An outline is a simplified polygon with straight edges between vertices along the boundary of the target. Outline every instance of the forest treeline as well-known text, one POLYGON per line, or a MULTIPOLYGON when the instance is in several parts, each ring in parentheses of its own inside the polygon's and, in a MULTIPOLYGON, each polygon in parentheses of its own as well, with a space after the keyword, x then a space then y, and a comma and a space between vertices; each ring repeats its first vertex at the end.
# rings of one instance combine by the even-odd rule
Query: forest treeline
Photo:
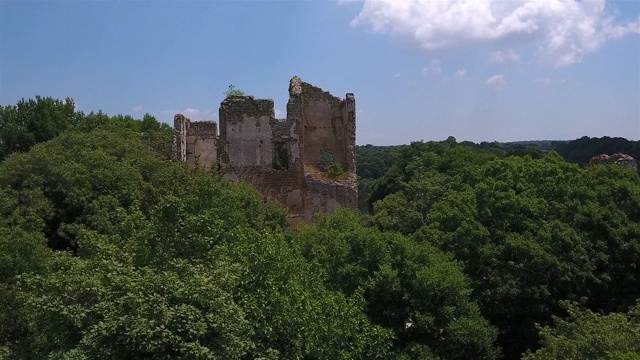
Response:
POLYGON ((358 147, 359 186, 371 195, 360 201, 370 214, 341 210, 314 223, 290 229, 284 209, 265 203, 251 186, 227 182, 215 171, 193 171, 170 159, 172 129, 146 114, 142 119, 76 111, 73 101, 39 97, 0 107, 0 359, 533 359, 640 359, 640 186, 639 174, 613 165, 585 168, 566 162, 558 153, 527 147, 508 149, 482 148, 482 144, 458 143, 453 139, 395 147, 358 147))
MULTIPOLYGON (((565 161, 585 167, 593 156, 603 154, 612 155, 616 153, 624 153, 630 155, 636 159, 640 160, 640 141, 632 141, 618 137, 609 137, 605 136, 600 138, 583 136, 582 138, 570 141, 559 141, 547 140, 541 141, 497 142, 482 142, 478 144, 466 141, 460 144, 476 150, 482 150, 490 152, 499 157, 518 156, 530 156, 537 159, 550 152, 554 151, 561 155, 565 161)), ((359 190, 359 209, 364 212, 371 212, 368 202, 375 180, 380 178, 396 161, 402 149, 408 145, 384 146, 376 146, 369 144, 357 146, 357 171, 359 190)), ((456 141, 451 136, 448 141, 456 141)))

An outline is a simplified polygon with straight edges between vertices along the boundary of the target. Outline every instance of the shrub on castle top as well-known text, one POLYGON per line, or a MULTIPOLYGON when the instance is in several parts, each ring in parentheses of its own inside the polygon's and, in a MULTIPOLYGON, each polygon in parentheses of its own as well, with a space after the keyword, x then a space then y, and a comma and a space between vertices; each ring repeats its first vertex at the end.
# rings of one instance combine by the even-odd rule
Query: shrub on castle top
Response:
POLYGON ((228 98, 234 96, 244 96, 248 95, 244 92, 240 90, 235 88, 233 84, 229 85, 228 90, 224 91, 225 98, 228 98))

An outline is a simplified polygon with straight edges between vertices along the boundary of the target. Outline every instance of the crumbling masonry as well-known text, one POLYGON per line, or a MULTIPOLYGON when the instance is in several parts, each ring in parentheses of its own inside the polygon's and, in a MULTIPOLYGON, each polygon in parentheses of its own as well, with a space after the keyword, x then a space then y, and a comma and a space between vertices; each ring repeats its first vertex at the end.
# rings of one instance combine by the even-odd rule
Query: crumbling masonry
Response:
POLYGON ((311 222, 319 213, 329 213, 340 207, 357 208, 357 185, 355 171, 355 100, 353 94, 347 94, 345 99, 340 99, 295 77, 290 80, 287 119, 275 119, 274 114, 274 104, 272 99, 255 99, 250 96, 230 96, 221 103, 219 111, 220 135, 217 134, 217 125, 214 121, 192 122, 181 114, 174 115, 174 155, 176 160, 185 162, 192 168, 198 167, 208 169, 219 167, 227 179, 234 181, 245 181, 256 187, 266 200, 278 202, 287 208, 294 221, 311 222), (339 165, 344 171, 343 175, 333 179, 328 177, 326 171, 332 165, 335 169, 339 165))
POLYGON ((621 153, 616 153, 610 156, 606 154, 597 155, 592 157, 587 165, 588 167, 603 164, 614 164, 637 171, 637 161, 631 156, 627 154, 621 153))

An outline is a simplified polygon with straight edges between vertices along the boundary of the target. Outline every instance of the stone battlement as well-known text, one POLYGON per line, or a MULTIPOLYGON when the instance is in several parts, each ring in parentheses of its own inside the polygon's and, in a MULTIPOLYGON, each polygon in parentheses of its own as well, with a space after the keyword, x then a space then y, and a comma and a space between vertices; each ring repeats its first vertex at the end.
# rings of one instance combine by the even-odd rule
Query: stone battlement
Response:
POLYGON ((234 181, 245 181, 257 188, 266 200, 279 203, 286 207, 293 218, 311 222, 317 214, 331 212, 342 206, 357 208, 357 185, 355 171, 355 97, 349 93, 343 100, 295 77, 290 80, 286 119, 275 119, 273 99, 256 99, 251 96, 230 96, 221 102, 219 110, 220 134, 216 122, 192 122, 179 113, 174 117, 174 160, 185 162, 192 168, 210 169, 220 163, 225 178, 234 181), (345 172, 340 181, 304 172, 306 168, 325 170, 332 164, 339 164, 345 172))

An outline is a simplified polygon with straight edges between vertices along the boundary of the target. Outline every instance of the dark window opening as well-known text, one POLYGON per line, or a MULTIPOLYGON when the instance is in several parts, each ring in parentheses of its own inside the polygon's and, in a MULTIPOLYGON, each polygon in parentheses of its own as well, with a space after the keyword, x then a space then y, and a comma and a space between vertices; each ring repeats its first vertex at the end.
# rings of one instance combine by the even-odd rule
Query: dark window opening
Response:
POLYGON ((289 169, 289 159, 287 150, 286 143, 282 142, 273 142, 273 159, 272 163, 273 169, 280 171, 284 171, 289 169))

